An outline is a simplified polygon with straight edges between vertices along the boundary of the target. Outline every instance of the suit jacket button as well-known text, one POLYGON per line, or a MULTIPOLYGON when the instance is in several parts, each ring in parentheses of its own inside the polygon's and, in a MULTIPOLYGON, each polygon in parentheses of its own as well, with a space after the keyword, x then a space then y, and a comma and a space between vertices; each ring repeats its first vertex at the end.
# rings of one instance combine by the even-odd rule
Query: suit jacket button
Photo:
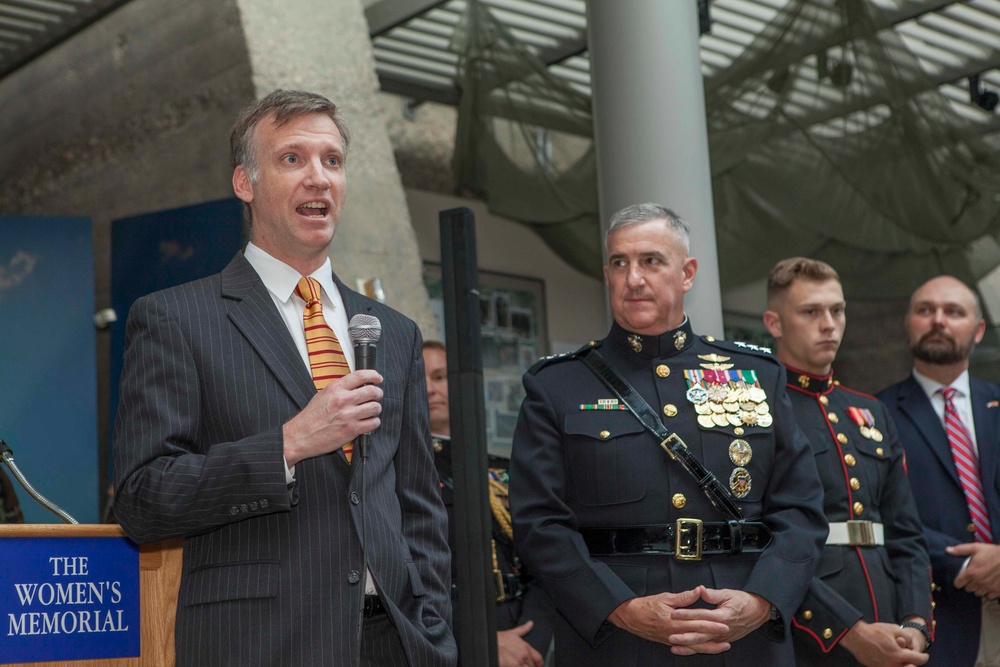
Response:
POLYGON ((351 570, 348 574, 348 579, 349 583, 353 584, 357 584, 360 580, 360 573, 356 570, 351 570))
POLYGON ((352 504, 358 505, 360 502, 360 496, 358 492, 354 491, 352 491, 350 495, 350 500, 352 504))

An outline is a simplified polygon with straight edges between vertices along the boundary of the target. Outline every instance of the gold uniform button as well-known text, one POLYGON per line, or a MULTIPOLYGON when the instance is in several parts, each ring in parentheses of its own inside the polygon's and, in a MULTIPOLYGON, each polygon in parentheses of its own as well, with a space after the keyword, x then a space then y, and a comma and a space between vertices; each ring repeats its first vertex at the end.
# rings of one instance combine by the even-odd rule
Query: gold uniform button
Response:
POLYGON ((827 628, 825 629, 824 629, 822 634, 824 639, 828 639, 832 638, 833 634, 832 630, 833 629, 827 628))
POLYGON ((850 481, 850 485, 852 489, 856 491, 860 489, 860 482, 858 478, 851 478, 850 481))
POLYGON ((839 422, 839 418, 837 414, 833 412, 829 412, 827 416, 829 421, 834 424, 840 423, 839 422))
POLYGON ((661 364, 656 367, 655 371, 658 377, 662 378, 666 378, 670 375, 670 370, 668 366, 664 364, 661 364))
POLYGON ((971 533, 975 533, 976 528, 974 523, 969 523, 966 528, 967 532, 971 533))
POLYGON ((854 503, 853 508, 855 515, 861 515, 864 510, 864 505, 859 501, 854 503))
POLYGON ((847 454, 843 457, 845 462, 848 467, 854 467, 856 464, 856 458, 851 454, 847 454))
POLYGON ((591 340, 590 342, 589 340, 589 346, 593 347, 594 346, 596 345, 596 341, 591 340))
POLYGON ((716 340, 713 336, 709 335, 705 335, 705 340, 709 342, 713 342, 716 340))
POLYGON ((736 436, 741 436, 745 433, 744 429, 740 426, 736 426, 733 431, 736 436))
POLYGON ((822 394, 819 398, 820 403, 825 406, 828 405, 829 401, 828 397, 822 394))
POLYGON ((684 508, 686 504, 686 498, 683 494, 677 493, 672 498, 672 503, 675 508, 680 509, 684 508))
POLYGON ((875 451, 878 456, 881 457, 884 455, 884 451, 882 447, 877 447, 875 451))
POLYGON ((802 618, 807 621, 811 619, 813 616, 813 614, 811 610, 805 610, 802 614, 802 618))
POLYGON ((838 433, 837 438, 838 442, 842 445, 846 445, 848 442, 848 438, 846 434, 842 433, 838 433))
POLYGON ((601 439, 606 439, 611 435, 610 431, 606 430, 602 430, 599 435, 601 439))
POLYGON ((664 414, 668 417, 675 417, 678 413, 677 407, 673 404, 666 404, 663 409, 664 414))

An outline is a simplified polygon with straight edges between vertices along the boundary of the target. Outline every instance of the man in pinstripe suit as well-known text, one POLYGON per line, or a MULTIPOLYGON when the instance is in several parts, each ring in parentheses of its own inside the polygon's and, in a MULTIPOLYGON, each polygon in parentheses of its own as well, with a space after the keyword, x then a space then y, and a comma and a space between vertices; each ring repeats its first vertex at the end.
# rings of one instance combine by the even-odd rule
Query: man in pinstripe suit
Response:
POLYGON ((331 271, 328 253, 346 195, 347 136, 334 104, 316 94, 278 90, 243 112, 232 134, 233 186, 251 222, 254 240, 221 274, 141 298, 130 312, 115 441, 117 518, 137 543, 184 536, 184 558, 176 625, 177 664, 199 666, 316 665, 380 665, 449 666, 458 657, 450 630, 449 564, 445 512, 441 503, 430 444, 420 334, 411 320, 346 288, 331 271), (375 314, 383 325, 376 370, 353 371, 317 392, 311 376, 302 322, 305 302, 293 292, 301 276, 312 277, 321 285, 323 311, 353 369, 346 322, 356 313, 375 314), (344 456, 343 445, 373 431, 369 458, 344 456))

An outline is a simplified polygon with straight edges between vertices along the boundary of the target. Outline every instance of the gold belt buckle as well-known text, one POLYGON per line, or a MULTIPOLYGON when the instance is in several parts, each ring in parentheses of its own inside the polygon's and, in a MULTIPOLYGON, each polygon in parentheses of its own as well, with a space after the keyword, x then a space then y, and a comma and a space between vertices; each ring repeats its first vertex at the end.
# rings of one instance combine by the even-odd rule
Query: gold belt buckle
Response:
POLYGON ((503 574, 499 569, 493 569, 497 591, 496 602, 500 603, 507 600, 503 574))
POLYGON ((678 518, 675 525, 675 558, 680 561, 700 561, 702 557, 702 536, 703 524, 702 520, 693 518, 678 518), (694 532, 692 546, 691 532, 694 532))
POLYGON ((661 441, 660 445, 671 458, 676 461, 677 457, 671 447, 677 443, 684 445, 684 443, 676 433, 671 433, 668 437, 661 441))
POLYGON ((875 537, 873 527, 873 522, 868 520, 847 520, 848 541, 851 546, 875 546, 875 537))

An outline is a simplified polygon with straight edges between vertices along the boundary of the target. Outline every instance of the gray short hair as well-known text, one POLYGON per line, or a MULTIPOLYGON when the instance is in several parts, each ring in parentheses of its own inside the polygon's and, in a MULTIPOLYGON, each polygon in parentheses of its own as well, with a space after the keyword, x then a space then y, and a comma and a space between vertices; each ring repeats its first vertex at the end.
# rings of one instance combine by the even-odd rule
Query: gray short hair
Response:
POLYGON ((644 203, 627 206, 613 215, 605 235, 604 242, 606 252, 609 237, 614 231, 631 225, 658 220, 664 220, 681 241, 687 253, 690 249, 690 227, 688 223, 672 210, 656 203, 644 203))

